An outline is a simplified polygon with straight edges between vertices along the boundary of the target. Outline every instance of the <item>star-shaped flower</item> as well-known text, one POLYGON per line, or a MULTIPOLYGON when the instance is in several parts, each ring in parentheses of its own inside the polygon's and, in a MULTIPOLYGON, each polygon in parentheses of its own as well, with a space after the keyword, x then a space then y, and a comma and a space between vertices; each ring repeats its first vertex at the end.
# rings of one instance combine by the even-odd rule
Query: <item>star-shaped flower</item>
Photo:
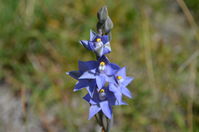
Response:
POLYGON ((113 82, 114 78, 114 76, 113 76, 120 68, 119 66, 115 64, 110 62, 107 58, 108 57, 103 56, 97 60, 98 66, 95 68, 87 71, 82 74, 79 78, 80 79, 94 79, 96 80, 97 88, 98 91, 104 86, 106 82, 113 82))
POLYGON ((115 75, 114 77, 115 81, 115 83, 110 83, 109 86, 110 91, 112 91, 117 99, 118 103, 121 103, 122 101, 122 94, 123 94, 128 97, 131 98, 132 98, 132 94, 131 93, 126 87, 133 79, 132 77, 127 77, 126 74, 126 68, 124 67, 119 70, 118 71, 115 75))
POLYGON ((92 69, 96 67, 97 67, 97 61, 88 61, 86 62, 80 61, 78 62, 79 66, 79 71, 74 71, 68 72, 66 73, 75 79, 78 80, 78 81, 75 86, 74 91, 77 91, 83 89, 81 88, 86 88, 90 95, 94 94, 92 93, 94 89, 94 88, 96 85, 96 81, 92 79, 79 79, 79 78, 84 72, 92 69))
MULTIPOLYGON (((115 105, 119 105, 116 100, 115 96, 114 95, 111 91, 110 92, 108 87, 104 87, 99 91, 98 92, 95 88, 94 95, 92 98, 88 93, 87 95, 83 97, 91 106, 90 105, 89 115, 89 119, 90 119, 96 114, 100 111, 102 111, 105 115, 107 118, 111 119, 112 117, 112 106, 115 105)), ((123 102, 122 101, 122 105, 124 105, 127 103, 123 102)))
POLYGON ((111 52, 111 48, 109 40, 109 36, 107 35, 99 35, 96 33, 92 31, 90 31, 90 40, 81 40, 80 43, 81 44, 86 48, 89 50, 90 50, 96 53, 97 56, 100 57, 111 52))

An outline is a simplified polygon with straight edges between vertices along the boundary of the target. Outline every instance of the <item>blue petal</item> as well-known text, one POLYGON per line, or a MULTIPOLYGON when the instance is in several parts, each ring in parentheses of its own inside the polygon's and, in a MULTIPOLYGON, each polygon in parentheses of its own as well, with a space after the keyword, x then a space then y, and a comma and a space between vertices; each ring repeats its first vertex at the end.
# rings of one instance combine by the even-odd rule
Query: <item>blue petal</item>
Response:
POLYGON ((114 96, 116 97, 116 100, 120 106, 122 103, 122 94, 119 92, 114 92, 114 96))
POLYGON ((122 93, 126 96, 130 98, 132 98, 132 95, 130 91, 125 87, 122 88, 122 93))
POLYGON ((82 98, 88 102, 90 102, 91 96, 88 94, 87 94, 82 98))
POLYGON ((105 43, 109 42, 109 39, 108 35, 103 35, 101 38, 103 43, 105 44, 105 43))
POLYGON ((90 41, 92 41, 96 38, 97 34, 91 30, 90 31, 90 41))
POLYGON ((96 81, 94 80, 88 80, 88 85, 90 86, 86 87, 86 88, 91 97, 93 97, 94 91, 96 87, 96 81))
POLYGON ((89 111, 89 116, 88 120, 89 120, 97 113, 102 109, 97 105, 91 105, 89 111))
POLYGON ((96 68, 98 63, 96 62, 98 61, 89 61, 85 62, 81 61, 78 61, 78 66, 80 71, 83 72, 96 68))
POLYGON ((100 76, 96 76, 96 83, 98 87, 98 91, 103 87, 106 81, 104 76, 102 75, 98 75, 100 76))
POLYGON ((106 50, 107 48, 107 53, 111 52, 111 46, 109 42, 108 42, 103 45, 106 50))
POLYGON ((109 90, 114 93, 115 92, 120 92, 121 93, 122 92, 120 88, 121 87, 119 87, 112 83, 110 83, 109 86, 109 90))
POLYGON ((107 65, 106 64, 105 72, 106 74, 111 76, 116 73, 118 69, 117 69, 114 67, 113 66, 111 63, 107 65))
POLYGON ((126 76, 126 67, 121 68, 117 73, 116 76, 122 76, 125 80, 126 76))
POLYGON ((89 87, 88 86, 88 81, 86 80, 79 80, 76 84, 74 90, 73 91, 75 92, 82 89, 83 88, 89 87))
POLYGON ((87 90, 90 96, 93 97, 94 92, 94 88, 92 87, 86 87, 87 90))
POLYGON ((116 105, 116 99, 113 93, 112 92, 108 92, 108 99, 110 106, 115 105, 116 105))
POLYGON ((127 103, 123 101, 119 102, 117 101, 115 95, 111 92, 109 92, 108 95, 108 99, 110 106, 115 105, 127 105, 127 103))
POLYGON ((96 78, 95 74, 95 70, 90 70, 85 72, 78 78, 81 79, 95 79, 96 78))
POLYGON ((109 48, 103 47, 103 51, 102 55, 103 55, 107 54, 111 52, 111 50, 107 49, 109 48))
POLYGON ((109 85, 109 89, 112 93, 113 92, 114 95, 116 99, 119 104, 122 104, 122 93, 120 87, 118 87, 115 85, 111 83, 109 85))
POLYGON ((109 105, 108 101, 102 101, 101 103, 100 101, 100 106, 102 110, 102 111, 105 115, 107 117, 110 119, 112 118, 112 110, 110 106, 109 105))
POLYGON ((123 80, 122 85, 126 87, 127 85, 131 83, 132 79, 133 80, 135 79, 131 77, 126 77, 124 81, 123 80))
POLYGON ((82 74, 78 71, 72 71, 70 72, 66 72, 66 74, 71 76, 73 78, 77 80, 78 80, 78 79, 81 75, 82 74))
POLYGON ((90 104, 94 105, 98 103, 98 101, 97 103, 94 99, 93 100, 89 94, 86 95, 82 98, 85 100, 90 104))
POLYGON ((89 40, 88 45, 91 51, 92 50, 93 51, 95 49, 94 44, 94 42, 90 41, 89 40))
POLYGON ((113 63, 108 63, 110 64, 106 65, 105 72, 106 74, 111 76, 117 72, 119 72, 117 71, 121 68, 119 66, 113 63))
POLYGON ((89 41, 85 40, 81 40, 79 41, 81 45, 83 45, 86 49, 91 50, 89 43, 89 41))
POLYGON ((100 57, 104 55, 103 51, 103 47, 98 47, 100 48, 95 49, 97 48, 94 49, 96 54, 98 54, 96 55, 100 57))
POLYGON ((106 76, 106 81, 110 83, 116 83, 115 77, 113 76, 106 76))

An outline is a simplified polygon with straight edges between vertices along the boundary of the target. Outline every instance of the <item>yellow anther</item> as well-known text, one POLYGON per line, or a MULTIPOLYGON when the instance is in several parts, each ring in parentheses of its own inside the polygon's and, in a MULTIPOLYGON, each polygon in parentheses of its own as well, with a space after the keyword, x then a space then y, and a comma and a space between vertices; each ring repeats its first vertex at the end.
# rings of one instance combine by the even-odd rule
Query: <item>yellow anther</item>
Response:
POLYGON ((100 61, 100 66, 104 66, 105 64, 106 63, 102 61, 101 63, 100 61))
POLYGON ((102 89, 98 92, 103 93, 105 92, 104 89, 102 89))
POLYGON ((102 39, 98 38, 97 37, 96 42, 100 42, 101 40, 102 39))
POLYGON ((122 79, 122 76, 117 76, 118 81, 119 80, 122 79))

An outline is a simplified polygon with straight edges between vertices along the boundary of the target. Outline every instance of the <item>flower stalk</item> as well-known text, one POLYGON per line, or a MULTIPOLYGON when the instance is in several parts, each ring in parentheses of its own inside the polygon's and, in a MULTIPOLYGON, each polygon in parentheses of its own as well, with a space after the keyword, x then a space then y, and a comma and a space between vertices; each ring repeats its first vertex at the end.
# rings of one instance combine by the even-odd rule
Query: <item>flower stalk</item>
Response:
POLYGON ((97 33, 90 31, 90 40, 80 40, 80 44, 90 51, 95 52, 97 60, 82 62, 84 61, 79 61, 79 70, 75 71, 67 72, 67 74, 78 81, 75 86, 74 91, 78 91, 84 88, 89 92, 82 98, 90 104, 89 115, 89 119, 95 116, 97 123, 102 127, 101 132, 109 132, 113 122, 113 113, 112 106, 117 105, 128 105, 122 99, 123 95, 129 98, 132 98, 132 94, 126 87, 134 78, 126 76, 126 67, 121 67, 116 64, 110 62, 106 55, 111 52, 111 47, 110 43, 111 37, 111 30, 113 27, 112 21, 108 15, 108 10, 106 6, 104 6, 98 11, 97 16, 98 20, 97 25, 97 33))

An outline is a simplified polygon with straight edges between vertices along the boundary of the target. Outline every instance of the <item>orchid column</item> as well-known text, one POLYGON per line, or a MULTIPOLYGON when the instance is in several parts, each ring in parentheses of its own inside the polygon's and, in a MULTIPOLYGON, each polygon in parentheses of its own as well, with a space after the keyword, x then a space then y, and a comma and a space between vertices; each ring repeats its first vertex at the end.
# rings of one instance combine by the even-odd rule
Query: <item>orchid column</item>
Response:
POLYGON ((79 70, 75 71, 67 72, 68 76, 69 75, 78 81, 75 86, 74 91, 78 91, 84 88, 89 92, 83 98, 90 104, 89 115, 90 120, 94 115, 98 123, 102 128, 102 131, 107 132, 109 131, 113 115, 112 106, 117 105, 127 105, 122 99, 123 95, 127 97, 132 98, 131 92, 126 87, 134 78, 126 76, 126 68, 118 66, 117 64, 111 63, 105 55, 111 52, 110 39, 111 41, 111 29, 113 28, 113 24, 108 14, 107 7, 105 6, 98 11, 97 15, 98 19, 97 28, 98 34, 90 30, 90 40, 81 40, 80 43, 82 45, 87 49, 95 53, 97 59, 95 60, 85 62, 81 61, 78 62, 79 66, 79 70))

